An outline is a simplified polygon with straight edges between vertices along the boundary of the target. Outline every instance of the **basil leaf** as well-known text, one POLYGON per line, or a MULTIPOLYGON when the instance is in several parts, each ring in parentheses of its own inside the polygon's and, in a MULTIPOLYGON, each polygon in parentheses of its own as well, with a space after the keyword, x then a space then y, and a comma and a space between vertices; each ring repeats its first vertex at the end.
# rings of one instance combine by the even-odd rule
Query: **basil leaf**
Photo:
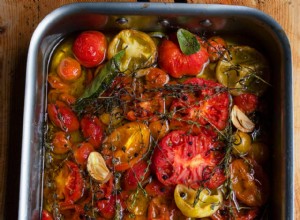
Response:
POLYGON ((82 110, 97 97, 104 93, 105 90, 110 86, 112 82, 115 78, 120 72, 119 68, 120 64, 120 62, 125 53, 125 50, 122 50, 116 54, 112 59, 108 61, 93 80, 90 85, 86 88, 75 104, 73 109, 77 112, 78 112, 82 110))
POLYGON ((193 54, 199 51, 200 49, 200 45, 195 35, 192 33, 184 29, 179 29, 177 32, 177 37, 179 44, 181 50, 184 54, 189 55, 193 54))

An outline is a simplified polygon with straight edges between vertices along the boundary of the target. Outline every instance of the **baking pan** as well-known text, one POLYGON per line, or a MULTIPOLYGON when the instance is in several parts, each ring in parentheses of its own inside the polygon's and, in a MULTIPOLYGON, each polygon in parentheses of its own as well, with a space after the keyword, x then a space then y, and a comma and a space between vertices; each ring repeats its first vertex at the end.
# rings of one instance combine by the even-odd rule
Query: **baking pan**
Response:
POLYGON ((255 41, 267 56, 271 66, 271 92, 273 97, 271 101, 272 127, 271 169, 271 196, 268 214, 263 218, 272 219, 293 219, 294 207, 293 160, 293 134, 292 73, 291 54, 289 42, 282 28, 269 16, 258 10, 246 7, 238 6, 191 4, 135 3, 77 3, 58 8, 43 19, 34 32, 31 41, 28 54, 24 111, 22 150, 21 173, 19 208, 19 219, 39 219, 42 204, 43 154, 43 139, 46 116, 45 112, 47 81, 47 69, 50 57, 54 47, 69 33, 85 30, 115 31, 127 28, 132 28, 147 32, 166 30, 180 27, 203 33, 207 32, 217 34, 236 34, 255 41))

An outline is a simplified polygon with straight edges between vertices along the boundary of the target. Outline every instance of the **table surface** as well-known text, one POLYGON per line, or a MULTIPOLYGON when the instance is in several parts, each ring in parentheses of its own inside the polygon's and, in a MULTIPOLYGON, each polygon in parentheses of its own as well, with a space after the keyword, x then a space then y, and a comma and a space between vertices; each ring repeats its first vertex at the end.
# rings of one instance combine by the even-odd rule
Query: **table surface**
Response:
MULTIPOLYGON (((85 2, 87 1, 63 0, 58 1, 40 0, 15 1, 7 0, 0 0, 0 6, 1 10, 0 19, 0 118, 0 219, 17 219, 20 168, 23 106, 25 82, 26 56, 31 36, 38 23, 50 12, 61 5, 74 2, 85 2)), ((188 0, 187 3, 193 3, 241 5, 256 8, 272 16, 283 27, 291 43, 293 62, 294 104, 294 138, 295 144, 294 155, 300 155, 300 150, 297 146, 300 142, 300 137, 299 133, 300 127, 300 111, 298 111, 300 103, 300 56, 299 52, 300 46, 300 27, 298 22, 298 18, 300 11, 300 0, 194 0, 188 0)), ((295 219, 300 219, 300 160, 295 157, 295 219)), ((159 0, 151 2, 174 2, 169 0, 162 1, 159 0)))

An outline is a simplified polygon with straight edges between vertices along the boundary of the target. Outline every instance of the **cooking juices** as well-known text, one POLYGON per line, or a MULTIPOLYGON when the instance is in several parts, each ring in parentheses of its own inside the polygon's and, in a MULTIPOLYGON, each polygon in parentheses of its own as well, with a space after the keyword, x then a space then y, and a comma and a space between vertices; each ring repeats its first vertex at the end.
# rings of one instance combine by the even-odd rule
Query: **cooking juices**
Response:
POLYGON ((54 51, 49 68, 48 80, 49 86, 47 100, 47 131, 45 135, 45 160, 43 210, 42 219, 220 219, 254 219, 264 214, 269 192, 269 185, 267 173, 269 148, 268 138, 267 105, 265 101, 265 94, 268 88, 269 68, 266 60, 257 48, 228 41, 219 36, 203 37, 179 28, 176 32, 169 34, 161 33, 160 38, 135 30, 124 30, 112 36, 96 31, 86 31, 66 39, 54 51))

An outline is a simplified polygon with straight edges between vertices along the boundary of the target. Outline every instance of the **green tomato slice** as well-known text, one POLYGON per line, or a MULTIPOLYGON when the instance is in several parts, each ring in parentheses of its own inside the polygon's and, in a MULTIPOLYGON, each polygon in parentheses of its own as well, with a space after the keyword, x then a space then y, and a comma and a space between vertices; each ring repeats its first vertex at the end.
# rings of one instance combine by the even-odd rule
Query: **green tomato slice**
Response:
POLYGON ((207 190, 209 189, 202 189, 199 195, 197 195, 197 191, 184 185, 180 184, 178 184, 175 189, 174 194, 175 203, 182 213, 183 214, 188 217, 195 218, 201 218, 208 217, 215 213, 218 210, 222 203, 223 199, 221 192, 219 190, 211 191, 207 190), (195 197, 200 196, 197 198, 195 197), (195 203, 196 200, 196 205, 195 203))
POLYGON ((269 75, 269 68, 266 60, 264 56, 255 49, 251 47, 247 46, 231 46, 228 52, 218 63, 216 69, 216 77, 219 82, 230 89, 230 93, 233 95, 239 95, 245 93, 252 93, 261 96, 264 92, 269 84, 268 85, 269 75))

